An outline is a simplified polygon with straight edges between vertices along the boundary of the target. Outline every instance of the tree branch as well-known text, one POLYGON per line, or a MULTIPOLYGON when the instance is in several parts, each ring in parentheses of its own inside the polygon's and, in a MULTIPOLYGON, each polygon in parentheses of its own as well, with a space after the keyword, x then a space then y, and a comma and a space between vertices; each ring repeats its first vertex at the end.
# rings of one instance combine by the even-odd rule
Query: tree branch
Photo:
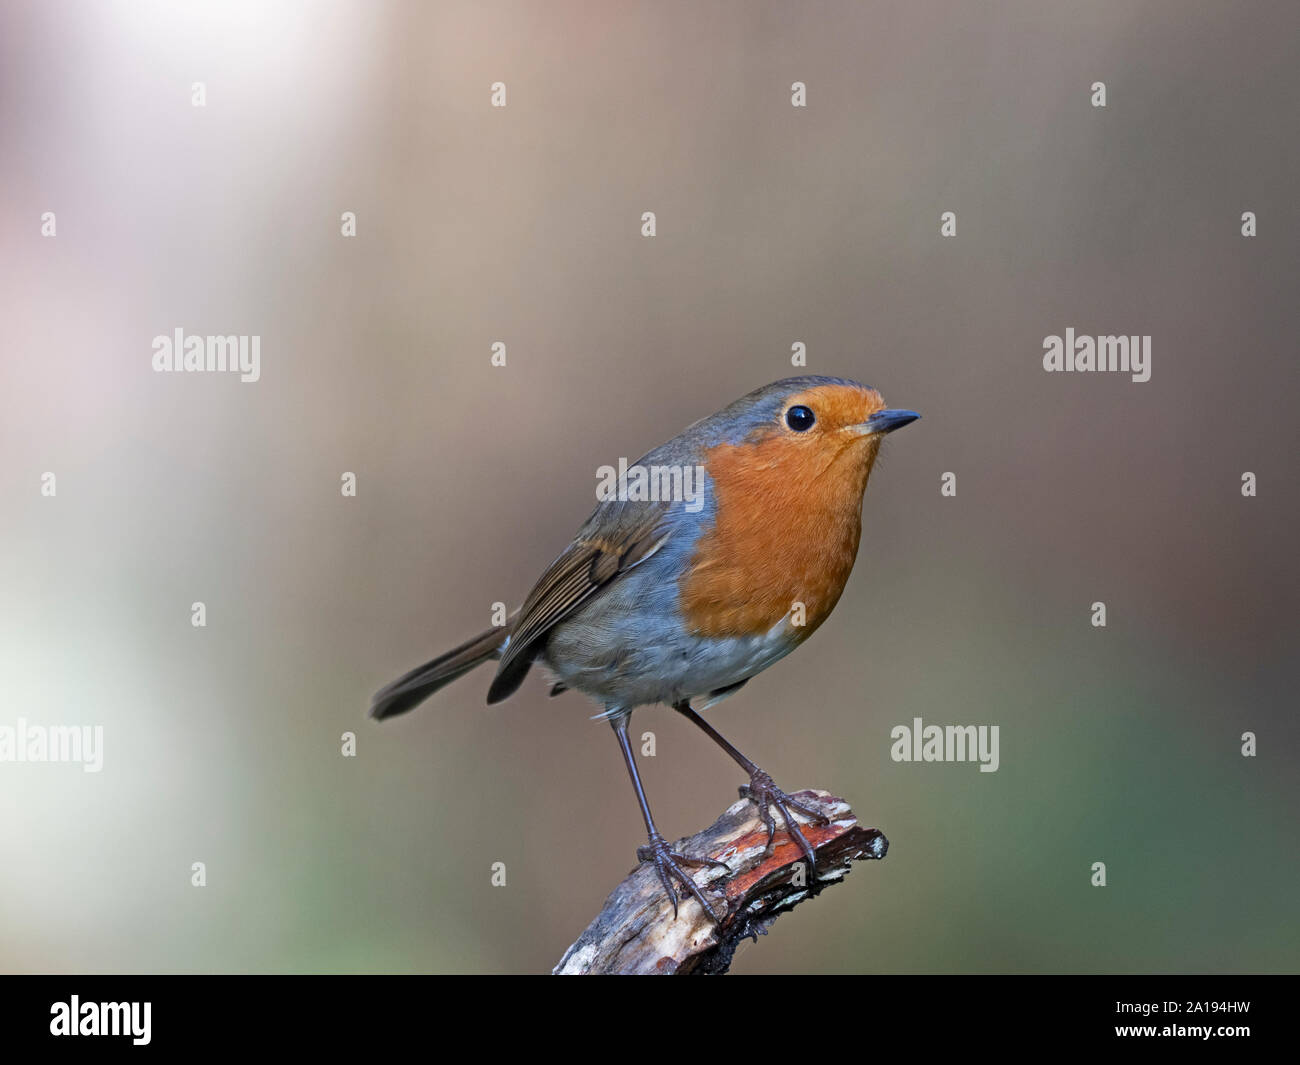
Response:
POLYGON ((816 854, 816 876, 808 876, 804 855, 782 826, 779 812, 773 811, 779 825, 772 855, 764 854, 768 834, 753 803, 744 798, 730 806, 712 826, 672 847, 687 855, 725 860, 732 873, 707 866, 689 870, 726 917, 716 926, 689 893, 679 904, 677 919, 651 863, 642 863, 608 897, 603 908, 554 969, 554 974, 725 974, 740 940, 764 934, 779 915, 845 877, 853 861, 884 858, 889 842, 878 829, 861 827, 848 804, 824 791, 803 791, 792 796, 831 818, 829 825, 810 824, 800 813, 793 814, 816 854))

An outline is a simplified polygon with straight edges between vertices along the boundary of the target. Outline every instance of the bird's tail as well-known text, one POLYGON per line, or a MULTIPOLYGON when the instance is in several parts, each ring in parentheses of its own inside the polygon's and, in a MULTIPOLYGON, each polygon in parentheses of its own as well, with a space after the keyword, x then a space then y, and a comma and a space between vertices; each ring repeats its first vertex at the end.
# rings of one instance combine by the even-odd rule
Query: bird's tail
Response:
POLYGON ((405 713, 413 709, 432 694, 486 661, 500 658, 508 641, 512 625, 490 629, 457 647, 412 670, 388 684, 373 696, 369 716, 380 720, 405 713))

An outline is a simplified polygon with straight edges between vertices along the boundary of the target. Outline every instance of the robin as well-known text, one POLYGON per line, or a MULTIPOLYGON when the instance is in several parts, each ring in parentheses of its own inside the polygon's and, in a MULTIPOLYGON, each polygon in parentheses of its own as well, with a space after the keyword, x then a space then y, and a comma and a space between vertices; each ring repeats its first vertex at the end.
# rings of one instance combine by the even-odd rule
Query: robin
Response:
POLYGON ((769 775, 721 736, 698 712, 735 693, 752 677, 793 651, 825 621, 840 598, 858 552, 863 493, 885 435, 919 418, 912 410, 888 409, 876 389, 839 377, 801 376, 765 385, 690 427, 628 468, 509 620, 396 679, 373 696, 370 714, 380 720, 408 712, 440 688, 491 659, 499 662, 486 701, 495 704, 517 691, 535 661, 547 666, 557 679, 551 695, 573 688, 597 701, 616 734, 649 836, 637 859, 652 862, 677 914, 674 876, 716 921, 720 919, 684 865, 727 865, 673 852, 655 825, 627 733, 634 708, 666 703, 709 735, 750 777, 740 794, 757 804, 772 852, 776 828, 772 806, 813 868, 814 852, 789 811, 794 810, 823 825, 827 818, 781 791, 769 775))

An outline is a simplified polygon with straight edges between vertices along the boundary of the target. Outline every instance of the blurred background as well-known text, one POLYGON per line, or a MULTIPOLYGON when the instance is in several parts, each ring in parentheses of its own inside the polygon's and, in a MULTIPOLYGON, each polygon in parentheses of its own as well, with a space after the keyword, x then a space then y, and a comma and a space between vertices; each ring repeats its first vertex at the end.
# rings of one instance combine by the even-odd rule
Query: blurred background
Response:
MULTIPOLYGON (((594 506, 595 468, 648 449, 756 386, 791 374, 791 344, 807 344, 807 371, 857 378, 925 418, 890 440, 867 494, 859 564, 835 614, 812 641, 710 713, 716 726, 787 788, 830 788, 891 838, 891 852, 737 953, 735 972, 1232 972, 1300 969, 1296 668, 1297 236, 1297 10, 1293 3, 331 3, 3 3, 0 7, 0 723, 103 725, 105 767, 0 764, 0 969, 15 972, 547 972, 632 865, 644 831, 613 737, 576 693, 552 700, 536 672, 509 704, 485 708, 486 669, 383 726, 364 719, 370 693, 394 676, 488 626, 493 602, 516 604, 594 506), (1042 338, 1065 331, 1152 335, 1152 379, 1043 372, 1042 338), (262 337, 261 378, 152 372, 152 339, 176 330, 262 337), (891 762, 889 730, 912 722, 999 725, 1001 768, 891 762), (1258 734, 1258 757, 1241 757, 1242 732, 1258 734), (957 236, 940 237, 941 212, 956 212, 957 236), (792 82, 807 83, 807 108, 791 107, 792 82)), ((702 829, 736 796, 739 771, 687 723, 653 707, 632 718, 659 748, 642 766, 655 815, 670 838, 702 829)))

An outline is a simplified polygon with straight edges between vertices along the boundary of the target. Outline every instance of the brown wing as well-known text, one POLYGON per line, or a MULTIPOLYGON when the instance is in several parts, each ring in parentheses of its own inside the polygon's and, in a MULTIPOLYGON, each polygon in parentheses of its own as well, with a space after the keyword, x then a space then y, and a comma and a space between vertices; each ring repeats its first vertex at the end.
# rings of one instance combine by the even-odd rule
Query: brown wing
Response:
POLYGON ((551 628, 576 610, 596 592, 651 555, 665 542, 671 531, 663 525, 670 503, 617 502, 605 504, 588 520, 568 548, 549 566, 525 601, 487 696, 489 705, 505 699, 518 688, 551 628))

